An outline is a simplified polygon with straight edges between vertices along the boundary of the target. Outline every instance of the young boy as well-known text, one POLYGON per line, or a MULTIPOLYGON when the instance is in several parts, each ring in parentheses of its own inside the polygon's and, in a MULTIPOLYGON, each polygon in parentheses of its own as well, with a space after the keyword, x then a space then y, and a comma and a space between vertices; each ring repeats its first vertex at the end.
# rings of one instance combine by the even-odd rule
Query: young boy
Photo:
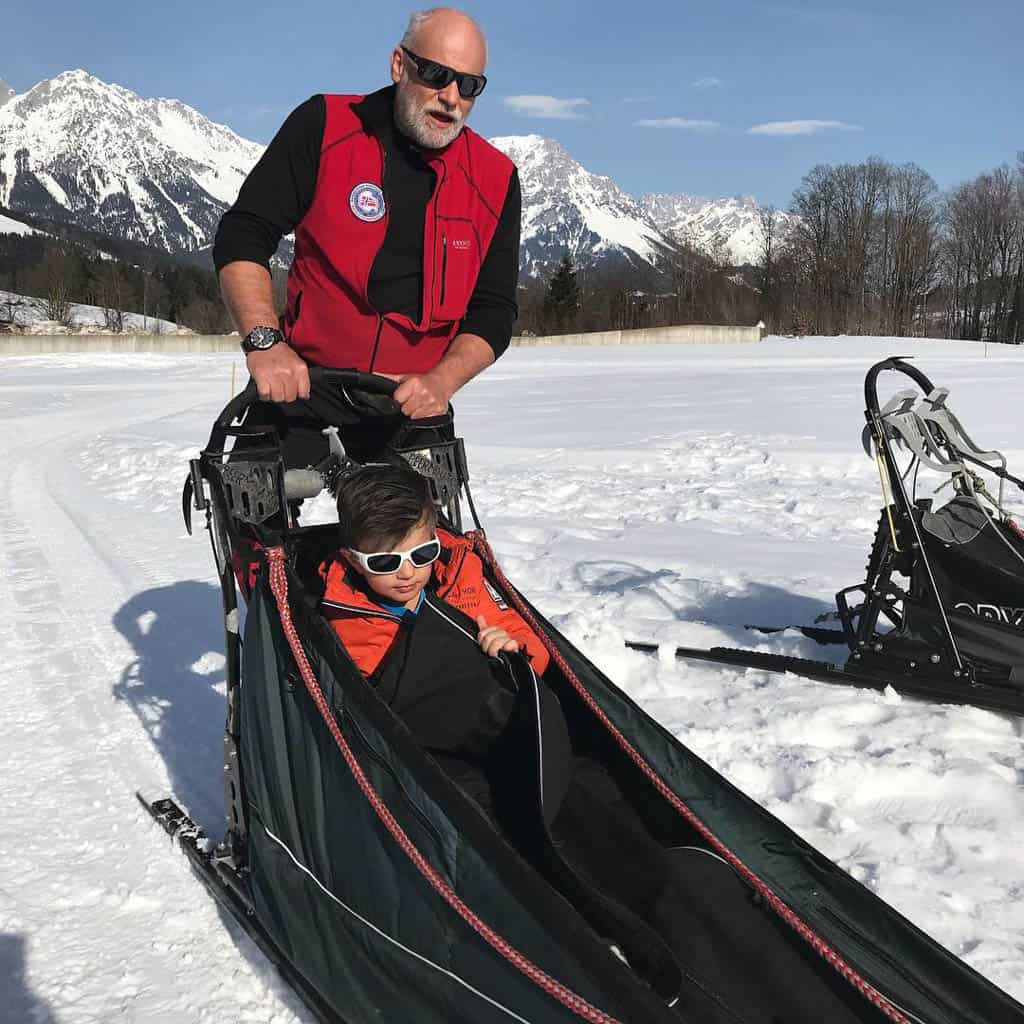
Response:
POLYGON ((537 674, 542 674, 549 658, 540 640, 484 577, 483 564, 467 540, 437 528, 435 508, 425 479, 409 469, 375 464, 361 469, 342 484, 337 503, 342 547, 321 569, 327 583, 323 610, 364 676, 372 677, 402 628, 417 616, 428 593, 441 605, 450 605, 475 621, 478 645, 490 657, 524 648, 537 674))
POLYGON ((428 752, 473 796, 486 805, 488 792, 477 767, 511 716, 515 695, 509 671, 495 660, 500 653, 522 651, 539 677, 547 666, 549 656, 538 638, 485 578, 482 563, 468 541, 438 528, 428 482, 410 469, 382 465, 362 467, 341 484, 338 500, 341 549, 320 567, 326 586, 321 608, 357 667, 428 752))

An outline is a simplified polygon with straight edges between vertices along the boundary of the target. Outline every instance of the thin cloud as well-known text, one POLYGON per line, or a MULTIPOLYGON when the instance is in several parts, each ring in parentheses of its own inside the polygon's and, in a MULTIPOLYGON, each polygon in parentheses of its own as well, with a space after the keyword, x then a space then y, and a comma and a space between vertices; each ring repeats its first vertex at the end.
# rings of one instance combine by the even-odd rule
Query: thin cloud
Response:
POLYGON ((704 76, 691 83, 690 88, 700 90, 723 88, 725 84, 723 80, 715 76, 704 76))
POLYGON ((848 6, 826 9, 806 7, 794 4, 764 2, 756 5, 757 9, 769 16, 792 19, 810 24, 825 25, 867 26, 875 20, 875 16, 854 6, 848 6))
POLYGON ((633 104, 650 103, 656 101, 656 97, 652 95, 644 95, 640 96, 632 96, 622 97, 619 102, 624 105, 633 104))
POLYGON ((273 116, 282 117, 289 112, 289 108, 281 105, 262 105, 250 107, 229 106, 222 108, 220 116, 227 118, 234 117, 252 119, 260 119, 273 116))
POLYGON ((649 128, 667 128, 697 131, 712 131, 720 127, 719 123, 711 120, 693 119, 678 117, 666 117, 662 118, 651 118, 634 121, 634 126, 649 128))
POLYGON ((776 136, 797 136, 817 134, 829 130, 837 130, 847 132, 855 132, 864 130, 861 126, 835 120, 806 119, 802 120, 766 122, 752 126, 749 130, 749 134, 776 136))
POLYGON ((518 95, 505 97, 503 101, 504 105, 519 115, 550 119, 581 119, 586 116, 583 108, 590 107, 590 101, 584 98, 561 98, 543 95, 518 95))

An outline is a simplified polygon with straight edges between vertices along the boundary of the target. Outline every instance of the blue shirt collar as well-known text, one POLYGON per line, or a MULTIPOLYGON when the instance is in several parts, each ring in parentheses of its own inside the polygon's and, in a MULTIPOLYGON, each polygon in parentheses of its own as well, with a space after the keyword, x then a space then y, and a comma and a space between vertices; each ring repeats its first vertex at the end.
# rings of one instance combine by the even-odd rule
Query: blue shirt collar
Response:
POLYGON ((414 608, 407 608, 403 604, 387 601, 375 594, 372 594, 372 600, 387 611, 400 617, 411 616, 417 615, 424 599, 425 594, 422 589, 418 596, 417 602, 414 608))

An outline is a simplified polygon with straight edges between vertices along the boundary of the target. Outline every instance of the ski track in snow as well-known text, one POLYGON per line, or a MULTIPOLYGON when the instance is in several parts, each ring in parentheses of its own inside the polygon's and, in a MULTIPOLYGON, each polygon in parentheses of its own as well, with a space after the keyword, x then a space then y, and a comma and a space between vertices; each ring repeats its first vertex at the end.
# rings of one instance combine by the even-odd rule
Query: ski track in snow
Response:
MULTIPOLYGON (((752 635, 742 624, 804 622, 832 606, 835 590, 860 580, 880 505, 876 468, 860 449, 863 373, 875 359, 910 350, 937 384, 951 388, 951 404, 978 441, 1002 448, 1021 471, 1024 452, 1013 436, 1023 352, 958 343, 830 339, 756 345, 512 351, 457 398, 459 431, 467 440, 475 499, 504 568, 521 589, 612 678, 707 761, 935 938, 1018 999, 1024 998, 1024 789, 1022 721, 1012 716, 937 705, 750 671, 676 663, 674 644, 727 644, 822 658, 821 649, 798 634, 752 635), (661 641, 659 657, 627 651, 626 638, 661 641)), ((0 828, 0 957, 5 973, 0 1020, 79 1023, 110 1020, 287 1023, 310 1019, 250 943, 219 914, 181 856, 135 802, 136 788, 153 797, 172 791, 214 835, 223 815, 220 774, 223 686, 219 600, 206 536, 187 537, 180 519, 180 483, 228 394, 232 356, 51 356, 5 360, 0 393, 5 473, 0 483, 0 651, 8 672, 0 712, 0 761, 7 813, 0 828)))

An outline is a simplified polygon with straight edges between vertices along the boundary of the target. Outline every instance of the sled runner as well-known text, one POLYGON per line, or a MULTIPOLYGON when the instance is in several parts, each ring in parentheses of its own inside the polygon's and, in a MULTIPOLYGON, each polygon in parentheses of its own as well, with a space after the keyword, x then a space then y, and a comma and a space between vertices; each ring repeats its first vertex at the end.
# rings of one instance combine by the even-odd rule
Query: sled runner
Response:
MULTIPOLYGON (((820 681, 880 689, 889 686, 913 696, 1024 714, 1024 535, 1006 510, 1006 486, 1024 490, 1024 481, 1010 473, 1002 453, 980 448, 948 405, 949 394, 903 358, 893 357, 873 365, 865 377, 866 425, 863 436, 865 452, 878 461, 884 504, 872 543, 864 582, 836 594, 838 629, 795 627, 820 643, 846 643, 850 653, 845 665, 729 648, 677 648, 676 657, 797 674, 820 681), (878 378, 888 370, 904 375, 916 386, 896 392, 883 406, 878 398, 878 378), (934 497, 918 497, 920 471, 942 481, 936 492, 951 491, 950 497, 936 509, 934 497)), ((658 645, 629 641, 632 648, 654 653, 658 645)))
MULTIPOLYGON (((293 507, 319 486, 333 486, 356 466, 336 440, 322 462, 305 470, 286 469, 274 434, 235 423, 257 399, 251 384, 220 416, 186 486, 186 516, 204 511, 221 583, 227 651, 226 800, 229 824, 223 840, 210 844, 171 798, 144 804, 183 849, 213 895, 279 967, 318 1021, 340 1022, 594 1024, 776 1024, 882 1022, 941 1024, 1024 1023, 1024 1008, 945 950, 724 779, 639 708, 546 621, 507 580, 480 529, 467 534, 492 586, 543 640, 552 661, 540 680, 519 655, 502 661, 516 699, 516 729, 506 747, 531 834, 502 831, 412 738, 407 728, 358 670, 319 611, 321 560, 338 545, 334 524, 300 526, 293 507), (551 761, 568 756, 587 766, 566 802, 573 816, 549 819, 551 761), (653 849, 659 877, 655 911, 647 918, 608 894, 654 884, 637 866, 653 849), (629 821, 631 846, 596 859, 611 821, 629 821), (565 725, 560 739, 548 728, 555 705, 565 725), (238 585, 246 596, 244 632, 239 624, 238 585)), ((449 417, 419 425, 396 422, 389 381, 346 371, 315 371, 314 387, 338 397, 359 423, 398 423, 372 460, 403 460, 430 477, 446 529, 459 534, 458 501, 469 490, 465 458, 449 417)))

